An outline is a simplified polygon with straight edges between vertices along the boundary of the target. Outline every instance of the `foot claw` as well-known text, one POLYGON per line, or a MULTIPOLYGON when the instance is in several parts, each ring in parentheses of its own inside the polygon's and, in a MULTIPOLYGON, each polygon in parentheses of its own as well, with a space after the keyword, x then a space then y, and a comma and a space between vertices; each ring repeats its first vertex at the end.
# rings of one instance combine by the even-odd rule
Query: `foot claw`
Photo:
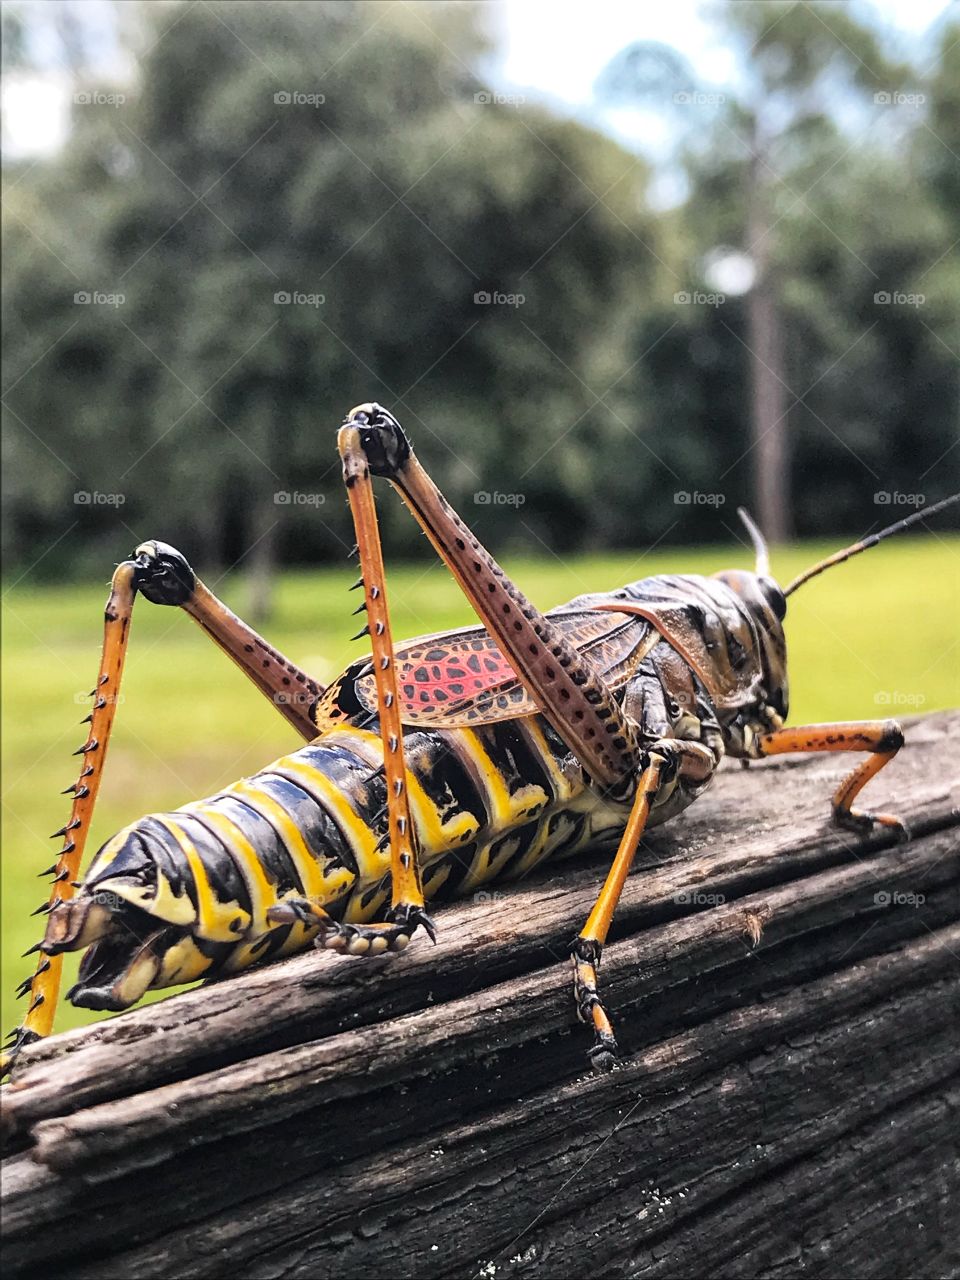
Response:
POLYGON ((400 904, 390 912, 390 918, 393 922, 403 926, 408 934, 412 934, 417 927, 422 927, 432 942, 436 944, 436 927, 434 922, 422 907, 405 904, 400 904))
POLYGON ((911 838, 911 832, 907 824, 895 815, 856 810, 836 810, 837 823, 845 828, 862 833, 870 832, 875 828, 884 828, 894 831, 899 841, 903 842, 911 838))
POLYGON ((607 1035, 598 1035, 597 1039, 588 1052, 587 1057, 594 1072, 598 1074, 604 1074, 614 1069, 620 1062, 619 1048, 614 1037, 607 1035))
POLYGON ((421 907, 402 904, 391 913, 392 918, 381 924, 371 925, 347 923, 333 920, 320 908, 305 899, 290 898, 267 909, 267 919, 270 924, 285 925, 300 923, 319 930, 313 945, 319 950, 330 950, 354 956, 374 956, 404 950, 418 926, 423 928, 432 941, 436 942, 436 929, 433 921, 421 907))
POLYGON ((282 925, 300 923, 311 926, 321 926, 323 922, 308 900, 291 898, 267 909, 266 916, 268 923, 282 925))

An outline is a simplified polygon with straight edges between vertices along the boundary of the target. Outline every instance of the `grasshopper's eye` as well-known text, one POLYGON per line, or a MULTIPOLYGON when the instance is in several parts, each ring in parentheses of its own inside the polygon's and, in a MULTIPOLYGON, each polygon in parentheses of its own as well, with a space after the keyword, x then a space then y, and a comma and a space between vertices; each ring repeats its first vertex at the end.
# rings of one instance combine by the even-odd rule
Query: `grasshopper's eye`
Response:
POLYGON ((762 577, 759 581, 760 589, 764 598, 778 619, 782 621, 786 613, 786 600, 783 590, 772 578, 762 577))

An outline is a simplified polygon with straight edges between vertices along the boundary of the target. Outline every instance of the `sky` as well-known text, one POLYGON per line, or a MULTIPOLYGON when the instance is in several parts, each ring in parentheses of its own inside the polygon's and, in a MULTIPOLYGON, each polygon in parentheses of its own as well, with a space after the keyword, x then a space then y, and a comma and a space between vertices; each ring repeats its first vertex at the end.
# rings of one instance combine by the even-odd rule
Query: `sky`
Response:
MULTIPOLYGON (((645 151, 654 155, 668 150, 672 137, 667 119, 650 111, 602 108, 594 101, 593 88, 598 75, 619 50, 637 40, 662 42, 679 50, 694 69, 699 89, 721 91, 737 81, 737 55, 711 21, 709 0, 512 0, 498 0, 494 6, 503 50, 494 73, 511 89, 545 101, 613 134, 628 147, 643 142, 645 151)), ((921 56, 931 46, 930 31, 952 9, 960 13, 959 0, 827 0, 851 9, 855 14, 870 16, 892 51, 921 56)), ((762 3, 766 0, 740 0, 744 3, 762 3)))
MULTIPOLYGON (((600 71, 621 48, 637 39, 659 41, 679 48, 693 66, 701 85, 728 86, 737 73, 733 50, 719 39, 709 20, 709 5, 697 0, 489 0, 489 21, 501 40, 501 48, 489 72, 492 83, 550 103, 610 130, 628 145, 641 136, 656 147, 656 123, 635 112, 600 111, 593 103, 593 85, 600 71)), ((57 42, 50 23, 50 4, 43 0, 29 4, 37 57, 50 63, 46 74, 8 77, 3 87, 4 152, 11 159, 47 154, 58 149, 68 134, 73 88, 56 65, 57 42)), ((960 0, 834 0, 857 11, 871 10, 888 31, 891 44, 923 47, 923 34, 950 8, 960 9, 960 0)), ((71 7, 106 71, 122 81, 128 74, 114 38, 113 7, 106 0, 75 0, 71 7)))
MULTIPOLYGON (((649 0, 506 0, 498 6, 506 50, 502 68, 507 80, 518 86, 527 85, 567 103, 588 103, 596 76, 617 51, 636 39, 659 41, 679 48, 695 66, 702 80, 720 85, 728 84, 736 71, 733 53, 718 37, 709 19, 709 6, 701 0, 669 0, 669 4, 649 0)), ((936 19, 951 8, 960 8, 940 0, 877 0, 873 4, 836 0, 853 11, 873 13, 890 32, 891 39, 915 39, 929 29, 936 19)))

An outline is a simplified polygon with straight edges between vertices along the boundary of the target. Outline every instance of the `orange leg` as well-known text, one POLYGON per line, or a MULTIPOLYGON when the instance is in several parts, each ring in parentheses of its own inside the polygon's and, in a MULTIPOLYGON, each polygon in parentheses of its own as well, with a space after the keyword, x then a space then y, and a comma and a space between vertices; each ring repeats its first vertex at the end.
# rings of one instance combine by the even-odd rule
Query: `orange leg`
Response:
POLYGON ((786 728, 760 735, 756 739, 756 753, 762 757, 795 752, 866 751, 871 754, 849 774, 839 786, 832 799, 833 814, 838 823, 854 830, 867 829, 874 824, 895 829, 903 836, 907 834, 905 824, 894 815, 854 809, 853 801, 866 784, 894 757, 903 745, 904 740, 902 728, 896 720, 847 722, 786 728))
POLYGON ((594 1028, 594 1042, 588 1054, 592 1066, 598 1071, 610 1070, 619 1055, 611 1022, 598 993, 597 969, 613 916, 645 827, 653 800, 659 787, 664 761, 662 757, 651 756, 649 764, 641 775, 625 830, 601 891, 584 927, 574 942, 572 953, 575 997, 579 1019, 594 1028))
MULTIPOLYGON (((82 765, 78 781, 68 789, 74 795, 69 822, 54 835, 64 839, 64 844, 51 870, 52 882, 49 899, 42 909, 49 914, 73 898, 92 816, 103 773, 105 758, 116 710, 136 590, 136 566, 130 561, 119 564, 113 576, 111 591, 106 607, 102 659, 96 687, 92 692, 94 702, 87 739, 75 754, 82 756, 82 765)), ((33 976, 22 984, 20 993, 31 997, 22 1025, 13 1032, 12 1042, 4 1054, 0 1071, 6 1072, 23 1046, 51 1033, 58 1000, 63 962, 62 955, 42 955, 33 976)), ((25 954, 40 951, 40 943, 25 954)))
POLYGON ((388 820, 391 860, 392 892, 392 919, 401 923, 423 923, 432 937, 432 924, 423 912, 424 902, 415 832, 411 817, 407 788, 402 729, 385 581, 385 573, 369 465, 357 426, 349 423, 339 430, 338 444, 343 463, 343 474, 355 527, 372 649, 387 790, 388 820))
POLYGON ((343 924, 332 921, 321 908, 305 899, 290 900, 268 911, 270 921, 287 923, 297 919, 321 926, 315 946, 359 955, 403 950, 416 927, 421 924, 432 938, 436 937, 432 920, 425 912, 415 832, 410 812, 403 747, 403 739, 381 545, 369 467, 357 427, 350 422, 340 430, 338 442, 343 464, 343 474, 355 527, 365 601, 375 677, 386 786, 392 893, 389 922, 365 925, 343 924))
POLYGON ((707 783, 717 767, 718 755, 703 743, 662 738, 652 744, 647 755, 648 762, 639 778, 633 803, 621 841, 597 900, 572 949, 575 997, 579 1019, 594 1028, 594 1042, 587 1056, 596 1071, 605 1071, 612 1067, 618 1056, 617 1044, 610 1019, 599 995, 597 971, 613 917, 657 794, 672 776, 679 786, 685 781, 696 786, 707 783))
POLYGON ((77 942, 92 926, 89 906, 79 911, 74 898, 117 706, 134 602, 138 592, 155 604, 178 605, 188 612, 223 651, 227 653, 308 742, 317 735, 310 711, 324 690, 246 625, 200 582, 181 553, 161 542, 149 541, 138 546, 133 558, 117 566, 106 606, 102 656, 85 743, 74 753, 83 757, 78 781, 66 790, 74 795, 69 822, 54 835, 65 842, 50 872, 53 881, 48 899, 35 914, 47 914, 45 939, 26 953, 41 952, 34 974, 22 983, 18 994, 29 997, 27 1012, 0 1061, 0 1075, 8 1073, 21 1047, 51 1033, 59 996, 63 963, 62 954, 49 954, 47 947, 62 948, 65 941, 77 942))

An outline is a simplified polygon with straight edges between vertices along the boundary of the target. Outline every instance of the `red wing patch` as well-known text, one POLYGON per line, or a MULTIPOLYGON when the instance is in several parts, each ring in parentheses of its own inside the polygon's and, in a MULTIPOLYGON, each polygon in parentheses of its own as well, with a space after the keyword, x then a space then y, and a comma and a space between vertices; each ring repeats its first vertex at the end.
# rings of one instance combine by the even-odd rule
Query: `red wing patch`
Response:
MULTIPOLYGON (((395 657, 402 721, 409 725, 464 727, 534 714, 539 710, 496 643, 483 628, 478 627, 418 639, 397 647, 395 657)), ((658 637, 652 627, 642 618, 616 613, 600 613, 590 609, 554 613, 549 616, 614 689, 623 684, 658 637)), ((354 688, 361 703, 370 711, 376 712, 376 693, 373 673, 360 676, 354 688)))
POLYGON ((404 654, 402 695, 405 703, 411 705, 460 701, 515 678, 514 670, 490 637, 485 634, 477 638, 459 641, 455 646, 439 643, 408 651, 404 654))

